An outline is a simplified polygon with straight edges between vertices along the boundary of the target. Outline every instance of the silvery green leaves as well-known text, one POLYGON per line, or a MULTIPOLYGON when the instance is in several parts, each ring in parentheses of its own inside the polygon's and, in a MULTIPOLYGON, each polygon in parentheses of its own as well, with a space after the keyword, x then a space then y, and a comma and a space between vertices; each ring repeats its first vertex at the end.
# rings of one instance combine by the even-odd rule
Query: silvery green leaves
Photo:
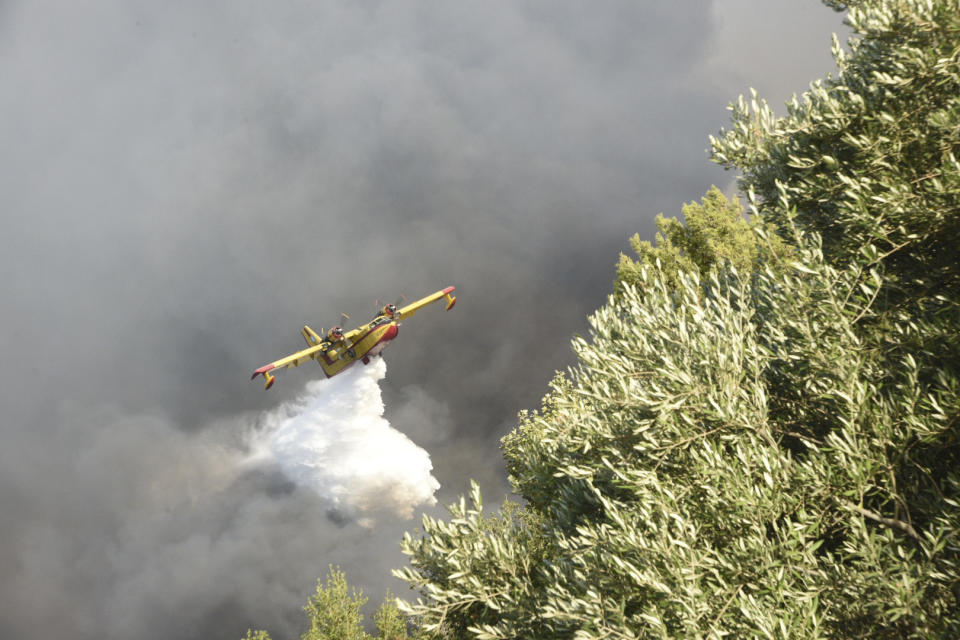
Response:
POLYGON ((837 45, 833 48, 841 74, 813 83, 801 99, 787 104, 788 116, 779 119, 755 93, 731 106, 734 126, 711 140, 714 161, 742 172, 740 185, 755 210, 783 229, 792 210, 802 228, 822 235, 829 261, 840 264, 856 259, 861 246, 876 244, 889 275, 886 286, 890 304, 911 300, 918 288, 927 292, 943 289, 960 290, 960 260, 956 259, 960 238, 960 70, 960 2, 915 0, 898 2, 867 0, 853 4, 847 20, 858 36, 849 43, 849 53, 837 45))
POLYGON ((908 636, 934 634, 952 627, 950 585, 958 576, 953 537, 957 529, 956 476, 938 479, 943 500, 929 494, 919 503, 903 492, 906 477, 916 484, 931 469, 903 462, 950 431, 960 403, 956 379, 921 385, 917 360, 904 362, 896 374, 885 370, 858 334, 858 323, 871 303, 878 273, 830 267, 814 244, 800 251, 792 272, 741 275, 727 267, 702 280, 688 274, 673 286, 652 266, 643 270, 642 290, 630 287, 591 317, 591 334, 572 343, 580 364, 546 398, 542 412, 523 415, 517 430, 503 441, 514 489, 528 501, 526 507, 491 519, 483 515, 477 489, 470 502, 452 506, 450 522, 425 518, 421 536, 404 541, 412 565, 397 574, 422 591, 421 601, 407 606, 430 629, 457 637, 495 638, 706 637, 859 637, 886 627, 908 636))
POLYGON ((653 253, 630 266, 618 294, 592 316, 589 335, 573 340, 578 366, 555 379, 540 411, 525 413, 502 444, 513 487, 526 503, 496 517, 482 515, 479 496, 451 508, 450 522, 425 518, 422 533, 404 541, 412 565, 400 573, 423 597, 407 608, 441 638, 637 638, 658 637, 895 638, 960 637, 960 237, 960 164, 960 2, 861 0, 850 4, 849 22, 860 36, 847 53, 836 47, 841 76, 817 83, 780 118, 755 94, 733 106, 733 129, 712 141, 715 159, 744 173, 740 184, 761 224, 754 228, 760 248, 775 234, 796 247, 737 270, 726 260, 668 266, 653 253))

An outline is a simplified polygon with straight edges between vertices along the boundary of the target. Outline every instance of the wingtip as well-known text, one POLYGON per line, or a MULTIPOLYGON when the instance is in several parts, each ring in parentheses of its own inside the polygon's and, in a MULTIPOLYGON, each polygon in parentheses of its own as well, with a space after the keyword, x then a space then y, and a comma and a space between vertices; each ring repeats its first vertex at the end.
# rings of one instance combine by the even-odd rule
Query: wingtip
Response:
POLYGON ((266 373, 274 368, 274 365, 266 365, 255 370, 251 376, 251 380, 255 379, 259 375, 265 375, 266 373))

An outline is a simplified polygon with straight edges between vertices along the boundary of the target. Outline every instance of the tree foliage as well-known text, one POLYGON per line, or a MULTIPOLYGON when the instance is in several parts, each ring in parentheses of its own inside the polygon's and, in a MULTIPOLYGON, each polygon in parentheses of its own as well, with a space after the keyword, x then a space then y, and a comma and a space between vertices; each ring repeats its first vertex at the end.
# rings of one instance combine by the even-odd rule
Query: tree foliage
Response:
POLYGON ((375 614, 374 619, 378 634, 379 640, 403 640, 408 638, 406 617, 399 609, 396 603, 396 599, 388 590, 384 602, 375 614))
MULTIPOLYGON (((409 638, 406 619, 400 611, 393 596, 388 592, 384 602, 375 614, 374 619, 378 632, 376 637, 368 635, 363 629, 363 615, 361 611, 367 600, 362 593, 349 587, 344 572, 331 566, 325 584, 319 579, 315 592, 304 607, 309 619, 309 629, 301 636, 301 640, 405 640, 409 638)), ((269 633, 262 630, 248 630, 244 640, 271 640, 269 633)))
POLYGON ((304 640, 365 640, 370 637, 361 628, 363 617, 361 610, 367 599, 355 590, 350 590, 344 573, 331 566, 325 586, 318 580, 316 592, 310 598, 304 608, 310 620, 310 629, 300 637, 304 640))
POLYGON ((894 393, 883 393, 889 375, 857 336, 856 322, 870 303, 854 270, 836 271, 809 248, 790 275, 764 273, 749 279, 730 271, 705 283, 687 275, 674 290, 657 270, 645 269, 642 295, 632 286, 592 317, 592 339, 573 342, 580 366, 547 397, 547 414, 529 416, 504 444, 513 486, 527 501, 536 526, 527 530, 515 519, 498 528, 485 527, 479 490, 451 509, 450 523, 424 517, 423 536, 404 542, 412 564, 400 574, 427 597, 407 608, 440 637, 529 638, 673 636, 910 637, 960 632, 956 614, 958 495, 960 480, 955 468, 932 473, 920 451, 955 431, 960 385, 955 378, 920 385, 917 360, 902 361, 894 393))
POLYGON ((763 264, 779 263, 788 253, 787 246, 775 236, 768 237, 766 244, 752 231, 756 223, 745 219, 743 207, 736 198, 731 201, 714 185, 705 195, 700 203, 692 202, 682 207, 683 221, 658 215, 656 221, 658 231, 655 245, 643 240, 636 234, 629 240, 638 257, 637 261, 621 253, 614 290, 619 293, 625 285, 640 283, 643 266, 659 264, 669 282, 674 286, 680 273, 695 271, 706 275, 716 264, 729 261, 740 272, 751 272, 763 264))
POLYGON ((590 336, 573 340, 578 365, 555 379, 540 411, 522 414, 517 428, 502 441, 511 483, 526 505, 492 517, 484 514, 479 487, 451 508, 449 521, 424 516, 421 534, 404 538, 411 565, 397 573, 422 594, 402 607, 435 638, 638 638, 643 637, 960 638, 960 300, 957 144, 960 139, 960 13, 957 1, 860 0, 830 5, 849 8, 848 22, 860 36, 848 54, 835 46, 840 76, 815 85, 779 120, 757 97, 734 106, 733 129, 713 141, 715 159, 743 172, 741 185, 758 220, 746 245, 741 233, 713 237, 695 221, 709 210, 724 211, 735 230, 743 230, 726 205, 710 195, 680 223, 660 219, 658 247, 634 243, 641 260, 621 262, 618 294, 592 316, 590 336), (776 265, 769 264, 783 240, 795 249, 776 265))
MULTIPOLYGON (((833 42, 839 76, 811 84, 810 92, 788 104, 788 116, 779 119, 756 94, 731 106, 734 128, 711 140, 715 161, 742 171, 741 188, 748 195, 753 211, 783 230, 795 223, 822 236, 826 258, 835 264, 868 263, 886 273, 879 297, 884 321, 894 322, 909 316, 955 320, 955 308, 945 300, 957 300, 960 286, 960 130, 960 0, 863 0, 850 4, 847 22, 859 37, 851 39, 849 53, 833 42), (863 256, 863 249, 876 246, 876 256, 863 256)), ((946 346, 951 360, 957 361, 956 341, 939 338, 935 349, 946 346)))

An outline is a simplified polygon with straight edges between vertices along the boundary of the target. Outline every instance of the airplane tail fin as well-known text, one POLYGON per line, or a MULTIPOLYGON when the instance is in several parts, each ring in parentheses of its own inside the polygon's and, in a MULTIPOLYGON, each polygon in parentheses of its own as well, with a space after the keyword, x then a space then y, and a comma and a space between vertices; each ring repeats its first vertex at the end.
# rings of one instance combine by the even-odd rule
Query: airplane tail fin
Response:
POLYGON ((304 338, 309 346, 316 346, 322 342, 322 338, 313 330, 308 326, 305 325, 301 331, 304 338))

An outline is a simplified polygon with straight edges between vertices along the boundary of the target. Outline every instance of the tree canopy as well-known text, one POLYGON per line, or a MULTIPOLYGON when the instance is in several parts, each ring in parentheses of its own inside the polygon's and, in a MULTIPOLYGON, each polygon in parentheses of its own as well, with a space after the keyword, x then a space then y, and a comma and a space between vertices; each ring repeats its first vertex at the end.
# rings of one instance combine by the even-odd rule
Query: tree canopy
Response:
POLYGON ((433 636, 450 638, 825 637, 957 637, 960 633, 960 339, 960 290, 957 273, 960 109, 960 9, 957 2, 863 0, 844 4, 856 34, 848 52, 835 45, 839 76, 817 83, 780 118, 754 95, 733 105, 733 128, 712 140, 715 160, 742 172, 740 184, 756 221, 751 227, 716 189, 684 211, 686 224, 659 218, 658 247, 633 240, 639 259, 621 258, 616 295, 591 318, 591 335, 573 340, 578 366, 556 378, 539 412, 527 413, 502 443, 511 483, 524 505, 492 517, 484 514, 479 488, 451 508, 449 521, 425 517, 421 532, 403 541, 411 564, 397 573, 422 593, 404 608, 433 636))
MULTIPOLYGON (((406 619, 399 610, 392 595, 388 592, 384 602, 374 615, 378 636, 371 636, 364 631, 362 608, 368 601, 361 592, 349 587, 345 573, 341 570, 331 566, 325 583, 319 579, 314 594, 309 598, 304 610, 308 617, 309 629, 301 636, 301 640, 405 640, 409 638, 406 619)), ((264 630, 248 630, 244 640, 271 640, 269 633, 264 630)))
POLYGON ((850 4, 847 22, 860 37, 850 40, 848 52, 835 40, 833 51, 839 70, 837 77, 815 82, 806 94, 788 104, 788 116, 779 119, 756 94, 731 105, 733 128, 711 139, 714 160, 742 172, 740 187, 748 196, 752 211, 784 231, 794 219, 802 229, 821 235, 826 257, 832 264, 868 263, 886 273, 880 302, 884 309, 899 309, 911 315, 952 314, 946 300, 956 300, 960 290, 960 263, 958 259, 960 176, 960 3, 956 0, 863 0, 850 4))
POLYGON ((729 200, 718 187, 712 186, 700 203, 692 202, 682 207, 683 221, 658 215, 656 219, 657 233, 655 243, 643 240, 636 233, 629 241, 638 257, 637 261, 621 253, 617 268, 614 293, 619 294, 627 284, 638 285, 642 280, 641 272, 645 265, 657 266, 671 284, 675 285, 680 274, 686 272, 706 273, 720 262, 728 262, 741 272, 751 272, 763 264, 774 265, 787 256, 788 248, 777 236, 767 236, 763 241, 753 230, 757 223, 744 218, 744 209, 737 199, 729 200))

